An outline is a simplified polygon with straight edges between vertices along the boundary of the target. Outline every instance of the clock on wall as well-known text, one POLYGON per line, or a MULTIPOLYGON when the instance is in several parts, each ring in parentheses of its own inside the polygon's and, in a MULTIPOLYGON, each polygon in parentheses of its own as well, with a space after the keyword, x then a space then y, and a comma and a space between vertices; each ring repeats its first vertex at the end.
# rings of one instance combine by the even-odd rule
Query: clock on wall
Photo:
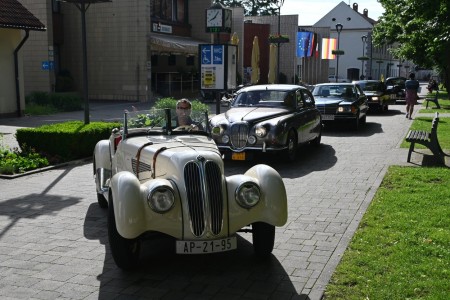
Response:
POLYGON ((223 25, 223 9, 207 9, 206 12, 206 26, 208 32, 208 28, 221 28, 223 25))

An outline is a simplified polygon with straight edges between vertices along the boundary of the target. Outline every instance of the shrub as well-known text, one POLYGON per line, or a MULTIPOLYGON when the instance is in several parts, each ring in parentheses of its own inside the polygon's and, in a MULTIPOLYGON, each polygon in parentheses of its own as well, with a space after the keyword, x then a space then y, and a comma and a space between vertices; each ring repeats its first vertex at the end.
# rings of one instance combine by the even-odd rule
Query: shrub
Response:
POLYGON ((44 157, 42 157, 32 149, 24 146, 25 151, 20 152, 18 149, 12 151, 5 149, 0 149, 0 174, 6 174, 10 175, 19 173, 23 173, 27 171, 48 166, 49 164, 48 160, 44 157))
MULTIPOLYGON (((174 98, 170 97, 166 98, 163 98, 155 102, 155 108, 160 109, 168 108, 172 109, 176 109, 176 104, 178 100, 174 98)), ((192 100, 191 102, 193 111, 208 111, 209 113, 209 106, 203 103, 198 100, 192 100)))
POLYGON ((68 122, 41 126, 36 128, 19 128, 16 133, 16 138, 21 148, 24 149, 25 145, 35 149, 39 153, 49 159, 52 163, 84 158, 92 156, 93 150, 98 141, 109 138, 112 129, 120 126, 120 123, 98 122, 93 122, 87 125, 80 121, 72 121, 68 122))

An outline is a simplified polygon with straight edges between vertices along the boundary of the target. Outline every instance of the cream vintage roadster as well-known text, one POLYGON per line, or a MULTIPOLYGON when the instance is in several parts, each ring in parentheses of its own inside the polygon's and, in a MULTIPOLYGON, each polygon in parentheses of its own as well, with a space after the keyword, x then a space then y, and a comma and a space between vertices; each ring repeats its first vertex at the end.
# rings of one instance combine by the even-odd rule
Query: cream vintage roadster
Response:
POLYGON ((174 110, 167 109, 163 110, 152 109, 147 111, 125 112, 122 128, 113 130, 109 140, 100 140, 95 147, 93 167, 98 203, 100 207, 108 209, 108 237, 113 258, 120 268, 130 269, 138 265, 143 239, 163 234, 173 237, 175 241, 174 251, 178 254, 204 254, 222 252, 237 249, 237 232, 252 232, 254 253, 258 256, 267 257, 273 250, 275 234, 275 226, 283 226, 287 220, 287 198, 284 184, 278 172, 269 166, 261 164, 255 165, 243 174, 225 177, 223 159, 213 139, 211 139, 207 113, 192 111, 193 125, 175 127, 174 110))

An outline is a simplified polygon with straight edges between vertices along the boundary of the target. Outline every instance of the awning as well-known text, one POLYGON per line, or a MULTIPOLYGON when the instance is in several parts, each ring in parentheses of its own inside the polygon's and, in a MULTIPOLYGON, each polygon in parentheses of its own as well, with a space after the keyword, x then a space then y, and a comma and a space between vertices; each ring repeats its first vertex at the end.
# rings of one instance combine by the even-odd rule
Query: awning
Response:
POLYGON ((171 35, 155 34, 151 34, 149 39, 151 46, 151 51, 165 52, 185 54, 189 54, 198 55, 198 44, 205 44, 209 42, 207 42, 193 39, 189 37, 184 37, 171 35))

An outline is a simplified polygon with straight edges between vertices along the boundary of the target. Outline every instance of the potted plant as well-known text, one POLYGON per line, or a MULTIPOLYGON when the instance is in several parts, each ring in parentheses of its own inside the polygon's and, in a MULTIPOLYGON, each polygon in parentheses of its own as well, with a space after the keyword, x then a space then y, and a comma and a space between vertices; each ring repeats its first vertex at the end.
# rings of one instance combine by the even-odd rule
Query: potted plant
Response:
POLYGON ((269 35, 269 39, 268 37, 269 43, 288 43, 289 41, 289 36, 287 35, 275 34, 273 35, 269 35))

